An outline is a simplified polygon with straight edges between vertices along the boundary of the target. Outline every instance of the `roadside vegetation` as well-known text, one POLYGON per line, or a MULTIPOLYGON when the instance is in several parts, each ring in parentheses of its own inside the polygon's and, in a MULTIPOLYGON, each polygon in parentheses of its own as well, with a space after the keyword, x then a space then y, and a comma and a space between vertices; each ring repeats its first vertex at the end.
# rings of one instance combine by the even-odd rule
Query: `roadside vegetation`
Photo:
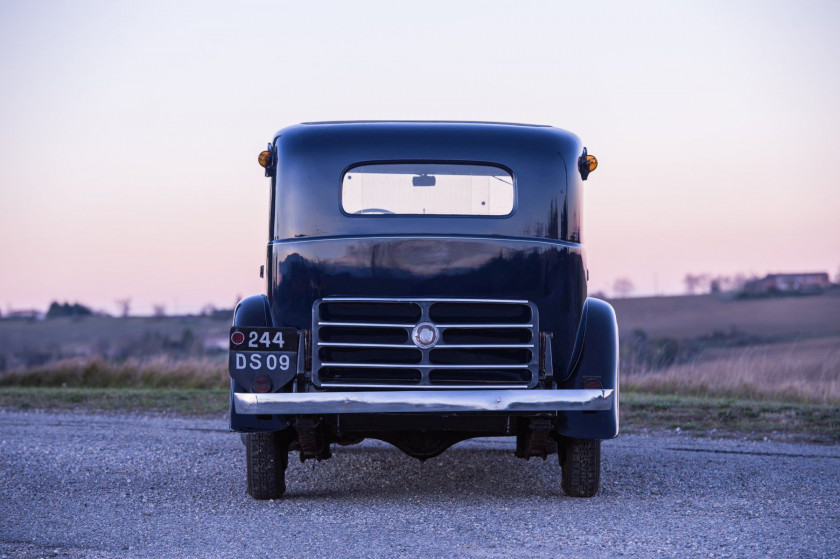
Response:
POLYGON ((739 342, 744 336, 736 332, 728 336, 685 340, 669 338, 649 338, 637 331, 621 344, 622 374, 622 388, 634 391, 661 394, 677 394, 689 396, 710 396, 761 400, 766 399, 804 403, 840 405, 840 336, 772 342, 759 340, 748 343, 739 342))
POLYGON ((0 388, 0 409, 17 410, 83 410, 101 412, 128 412, 213 417, 226 417, 228 410, 229 388, 197 389, 171 388, 148 388, 34 387, 5 386, 0 388))
POLYGON ((621 431, 625 433, 655 433, 664 431, 686 435, 720 437, 743 437, 755 440, 765 439, 835 444, 840 442, 840 408, 834 404, 817 404, 737 397, 729 398, 702 396, 686 396, 678 394, 655 394, 622 390, 620 411, 621 431))
MULTIPOLYGON (((669 431, 714 436, 729 435, 840 442, 840 295, 835 291, 820 295, 752 300, 731 300, 710 296, 669 297, 613 300, 621 329, 621 402, 622 430, 626 432, 669 431)), ((0 407, 10 409, 73 408, 185 413, 204 415, 225 415, 228 403, 227 346, 228 320, 208 317, 115 318, 91 316, 77 316, 41 320, 0 320, 0 407)))

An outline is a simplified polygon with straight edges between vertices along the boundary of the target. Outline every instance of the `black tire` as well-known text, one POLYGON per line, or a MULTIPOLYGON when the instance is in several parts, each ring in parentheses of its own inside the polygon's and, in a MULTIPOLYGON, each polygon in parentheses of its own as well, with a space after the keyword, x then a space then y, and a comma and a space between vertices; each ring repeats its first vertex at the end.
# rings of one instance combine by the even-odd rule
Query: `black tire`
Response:
POLYGON ((564 438, 559 441, 558 450, 559 459, 562 470, 562 488, 565 494, 572 497, 592 497, 598 492, 600 483, 601 441, 590 439, 564 438))
POLYGON ((259 500, 275 499, 281 497, 285 491, 285 472, 288 462, 288 441, 283 432, 268 432, 266 433, 247 433, 245 444, 246 448, 247 485, 248 494, 253 498, 259 500))

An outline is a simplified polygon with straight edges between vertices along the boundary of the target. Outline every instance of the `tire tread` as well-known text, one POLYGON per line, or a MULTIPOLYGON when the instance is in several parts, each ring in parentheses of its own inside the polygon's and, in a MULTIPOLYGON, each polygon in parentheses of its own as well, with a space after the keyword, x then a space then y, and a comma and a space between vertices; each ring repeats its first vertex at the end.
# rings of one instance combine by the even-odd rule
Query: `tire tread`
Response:
POLYGON ((266 433, 249 433, 246 437, 246 453, 247 487, 248 494, 253 498, 258 500, 277 499, 285 493, 285 471, 288 459, 288 445, 278 432, 268 432, 266 433))
POLYGON ((567 496, 587 498, 594 496, 598 492, 600 484, 601 441, 592 439, 565 438, 560 446, 560 462, 562 470, 562 489, 567 496))

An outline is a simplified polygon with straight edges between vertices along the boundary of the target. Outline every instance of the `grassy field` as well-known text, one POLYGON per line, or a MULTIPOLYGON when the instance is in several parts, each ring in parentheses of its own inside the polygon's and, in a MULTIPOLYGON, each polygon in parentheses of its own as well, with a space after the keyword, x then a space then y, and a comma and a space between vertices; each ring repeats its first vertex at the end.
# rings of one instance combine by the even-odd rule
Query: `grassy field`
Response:
MULTIPOLYGON (((732 434, 840 442, 840 294, 836 291, 821 295, 744 300, 707 296, 624 299, 612 301, 618 315, 621 342, 622 424, 623 430, 676 430, 691 433, 732 434)), ((37 321, 0 320, 0 407, 20 409, 79 407, 89 409, 189 413, 206 415, 224 414, 227 406, 226 341, 229 321, 204 317, 128 318, 91 317, 37 321)))
POLYGON ((622 391, 620 409, 621 431, 625 433, 656 432, 666 431, 699 436, 711 436, 744 437, 756 440, 768 439, 833 444, 840 442, 840 407, 829 404, 807 404, 792 402, 746 399, 742 397, 733 398, 656 394, 622 391))
POLYGON ((819 295, 750 299, 736 299, 711 295, 635 298, 611 300, 618 318, 621 336, 625 337, 637 330, 643 330, 651 337, 670 337, 678 339, 689 339, 709 336, 717 333, 726 335, 735 332, 764 339, 781 339, 815 337, 840 336, 840 290, 835 290, 819 295))
POLYGON ((134 388, 128 387, 114 388, 70 387, 1 387, 0 392, 0 408, 14 410, 29 410, 52 409, 57 410, 80 409, 98 412, 121 412, 167 414, 225 418, 228 412, 229 391, 227 387, 210 389, 160 388, 134 388))
POLYGON ((221 364, 227 348, 227 335, 230 325, 229 320, 199 316, 195 317, 128 318, 96 317, 59 318, 44 320, 0 320, 0 376, 9 371, 34 369, 61 361, 105 360, 110 363, 120 363, 132 359, 142 361, 163 358, 182 361, 192 359, 217 358, 221 364))
POLYGON ((626 389, 653 393, 762 399, 840 405, 840 293, 835 291, 820 295, 742 300, 705 296, 626 299, 613 301, 620 326, 622 386, 626 389))

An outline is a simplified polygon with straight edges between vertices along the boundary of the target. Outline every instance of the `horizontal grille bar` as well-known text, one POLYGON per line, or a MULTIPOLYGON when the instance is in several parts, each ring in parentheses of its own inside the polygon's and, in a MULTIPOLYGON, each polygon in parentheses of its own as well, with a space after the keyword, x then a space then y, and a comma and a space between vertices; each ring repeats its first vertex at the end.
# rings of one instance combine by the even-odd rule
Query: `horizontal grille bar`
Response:
MULTIPOLYGON (((391 328, 413 328, 415 324, 374 323, 364 322, 319 322, 315 323, 319 327, 328 326, 351 327, 391 328)), ((514 327, 521 328, 534 328, 533 324, 456 324, 435 324, 439 328, 477 329, 482 328, 510 328, 514 327)))
POLYGON ((378 303, 402 303, 406 302, 417 303, 463 303, 480 304, 485 303, 505 305, 530 305, 529 301, 525 300, 485 299, 469 299, 449 298, 445 299, 429 298, 379 298, 373 297, 369 298, 353 297, 325 297, 319 301, 324 303, 337 302, 355 302, 378 303))
MULTIPOLYGON (((488 369, 513 369, 518 367, 515 365, 472 365, 468 364, 464 365, 454 364, 423 364, 373 363, 324 362, 319 363, 323 367, 362 368, 396 368, 419 369, 471 369, 475 370, 488 369)), ((527 369, 526 365, 521 368, 527 369)))
POLYGON ((382 328, 413 328, 415 324, 374 323, 368 322, 340 322, 320 321, 315 324, 319 327, 327 326, 350 327, 359 327, 382 328))
MULTIPOLYGON (((533 344, 448 344, 442 343, 435 346, 435 349, 453 349, 486 348, 490 349, 497 348, 513 348, 532 349, 536 346, 533 344)), ((326 347, 354 347, 377 348, 411 348, 416 347, 412 344, 386 344, 364 343, 319 342, 317 346, 326 347)))
POLYGON ((336 382, 332 381, 324 382, 322 378, 322 385, 331 389, 336 388, 347 388, 384 389, 396 389, 427 390, 432 391, 444 388, 447 390, 461 390, 474 389, 481 386, 490 387, 495 390, 498 389, 511 389, 526 390, 528 387, 521 383, 501 384, 453 384, 421 385, 416 383, 408 384, 366 382, 362 383, 356 382, 336 382))

